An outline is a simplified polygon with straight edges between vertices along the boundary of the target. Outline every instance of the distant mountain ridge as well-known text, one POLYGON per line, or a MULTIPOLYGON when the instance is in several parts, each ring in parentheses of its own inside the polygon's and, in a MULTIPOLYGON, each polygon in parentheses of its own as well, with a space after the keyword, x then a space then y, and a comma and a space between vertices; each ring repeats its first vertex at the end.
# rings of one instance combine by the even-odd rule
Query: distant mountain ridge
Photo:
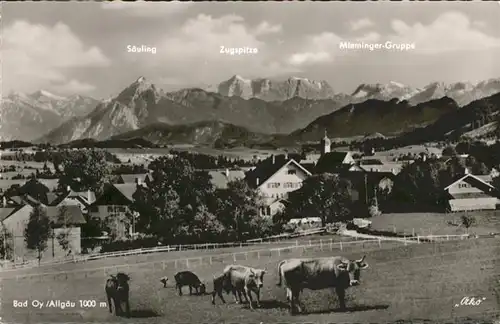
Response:
POLYGON ((330 85, 324 80, 320 81, 312 80, 305 78, 291 77, 286 80, 282 81, 273 80, 265 78, 253 79, 246 79, 238 75, 236 75, 216 85, 207 87, 204 91, 215 92, 228 97, 237 96, 245 99, 256 98, 266 101, 284 101, 296 97, 300 97, 306 99, 314 99, 318 100, 335 98, 335 94, 330 85))
POLYGON ((58 126, 67 120, 73 117, 86 115, 100 102, 93 98, 79 95, 75 95, 67 97, 59 96, 51 93, 45 90, 40 90, 34 93, 28 94, 17 92, 13 92, 1 100, 0 107, 0 140, 5 141, 16 139, 19 140, 30 140, 58 126))
MULTIPOLYGON (((335 132, 340 136, 347 134, 363 135, 378 132, 388 136, 386 127, 380 124, 381 116, 392 115, 407 126, 399 127, 396 123, 390 132, 399 132, 430 123, 441 114, 432 103, 431 115, 424 118, 415 116, 422 113, 418 108, 420 104, 426 103, 444 98, 454 101, 457 106, 500 91, 500 78, 484 81, 474 85, 467 83, 456 83, 448 85, 438 82, 432 83, 422 89, 415 89, 397 82, 390 82, 386 84, 361 84, 351 95, 335 93, 326 81, 316 81, 303 78, 291 78, 277 83, 268 79, 247 80, 237 75, 215 87, 216 92, 210 92, 205 89, 191 88, 170 92, 166 92, 158 88, 143 77, 139 78, 114 97, 97 103, 89 113, 74 116, 59 126, 53 126, 52 130, 38 133, 47 135, 34 137, 39 141, 57 144, 88 138, 98 140, 105 140, 118 135, 142 129, 152 124, 183 125, 212 121, 243 128, 257 134, 288 134, 302 130, 318 118, 334 113, 342 108, 342 115, 352 107, 364 112, 353 114, 353 120, 344 120, 335 132), (348 132, 345 128, 356 120, 356 124, 363 124, 365 118, 373 118, 373 126, 368 120, 365 131, 358 125, 348 132), (385 105, 376 101, 391 102, 390 107, 403 107, 402 112, 383 112, 385 105), (362 104, 367 102, 374 104, 365 109, 362 104), (407 110, 408 107, 417 107, 415 111, 407 110), (277 98, 289 98, 281 101, 273 100, 277 98), (382 107, 380 112, 376 107, 382 107), (407 119, 403 114, 409 114, 407 119)), ((394 123, 385 117, 385 123, 394 123)))

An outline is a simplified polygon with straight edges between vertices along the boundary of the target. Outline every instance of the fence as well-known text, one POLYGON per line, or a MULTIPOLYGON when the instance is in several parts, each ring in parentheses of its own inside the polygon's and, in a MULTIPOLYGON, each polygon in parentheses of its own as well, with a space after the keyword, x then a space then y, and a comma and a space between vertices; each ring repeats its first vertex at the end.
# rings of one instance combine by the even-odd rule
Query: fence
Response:
POLYGON ((80 275, 86 278, 95 276, 99 277, 106 276, 110 273, 115 273, 121 270, 131 271, 133 267, 142 270, 145 266, 149 270, 165 270, 169 264, 175 268, 190 268, 206 264, 211 265, 218 262, 236 262, 244 260, 278 257, 293 250, 301 249, 304 251, 314 248, 318 248, 321 250, 338 248, 341 252, 346 248, 360 243, 364 248, 368 245, 372 245, 377 249, 382 247, 382 242, 386 242, 390 241, 395 243, 412 244, 417 244, 425 242, 435 242, 439 238, 444 237, 444 240, 460 239, 464 239, 464 235, 444 235, 442 236, 436 236, 431 240, 409 238, 404 240, 391 238, 382 238, 341 242, 335 242, 331 239, 327 240, 311 241, 307 244, 299 245, 297 240, 295 245, 283 247, 255 250, 198 256, 186 258, 168 260, 144 262, 132 264, 125 264, 96 268, 73 270, 75 271, 64 271, 6 276, 2 277, 1 280, 13 279, 17 280, 35 278, 39 278, 40 282, 45 277, 62 278, 67 279, 80 275))
POLYGON ((69 257, 41 262, 39 265, 37 261, 27 261, 22 263, 12 264, 2 264, 2 271, 14 271, 19 269, 23 269, 69 263, 87 262, 87 261, 134 255, 165 252, 191 250, 201 250, 216 249, 236 247, 243 247, 269 243, 270 242, 283 240, 321 233, 325 233, 325 228, 320 228, 318 229, 303 231, 298 233, 284 234, 263 238, 249 240, 245 242, 210 243, 195 244, 175 245, 162 246, 150 248, 143 248, 131 250, 111 252, 82 255, 76 255, 69 257))

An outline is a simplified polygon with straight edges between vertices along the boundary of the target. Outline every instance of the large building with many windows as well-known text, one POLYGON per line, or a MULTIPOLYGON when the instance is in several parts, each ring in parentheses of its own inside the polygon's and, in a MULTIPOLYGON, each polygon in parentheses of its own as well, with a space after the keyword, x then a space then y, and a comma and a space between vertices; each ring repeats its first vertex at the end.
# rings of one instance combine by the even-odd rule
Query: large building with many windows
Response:
POLYGON ((302 182, 312 174, 309 171, 300 165, 292 156, 284 155, 274 155, 260 163, 252 170, 246 173, 246 179, 251 187, 258 189, 262 196, 264 205, 261 209, 261 216, 272 216, 278 212, 282 208, 283 208, 289 193, 298 189, 302 186, 302 182))

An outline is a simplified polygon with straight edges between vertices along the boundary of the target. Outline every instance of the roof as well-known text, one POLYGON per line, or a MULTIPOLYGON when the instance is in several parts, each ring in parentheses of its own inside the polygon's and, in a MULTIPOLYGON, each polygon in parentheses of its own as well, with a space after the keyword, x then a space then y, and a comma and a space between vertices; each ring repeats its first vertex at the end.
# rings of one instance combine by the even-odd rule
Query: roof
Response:
POLYGON ((7 207, 3 207, 5 208, 0 208, 0 221, 2 221, 11 215, 17 208, 7 207))
POLYGON ((466 174, 456 180, 446 187, 445 186, 444 190, 448 190, 449 188, 457 183, 462 181, 467 178, 471 178, 476 180, 491 188, 494 189, 494 187, 490 184, 487 182, 486 182, 477 176, 470 174, 466 174))
POLYGON ((331 172, 333 168, 334 169, 342 165, 346 157, 349 153, 350 152, 340 152, 335 151, 324 154, 320 159, 319 159, 316 165, 316 171, 319 172, 331 172))
POLYGON ((462 199, 481 198, 491 198, 494 196, 490 195, 489 195, 483 192, 473 192, 469 193, 458 193, 450 194, 451 198, 454 199, 462 199))
POLYGON ((400 164, 384 164, 378 165, 380 164, 375 164, 373 165, 361 165, 360 168, 367 172, 371 172, 388 173, 396 174, 400 172, 402 167, 400 164))
POLYGON ((71 190, 68 194, 67 197, 71 197, 80 198, 85 202, 88 204, 91 204, 96 201, 96 196, 94 192, 92 191, 81 191, 79 192, 71 190), (90 196, 90 201, 89 198, 89 194, 90 196))
POLYGON ((120 174, 119 176, 125 184, 130 183, 136 183, 137 180, 140 180, 141 182, 145 182, 147 177, 150 175, 148 173, 144 173, 142 174, 120 174))
MULTIPOLYGON (((67 211, 67 224, 77 225, 78 224, 82 224, 86 223, 85 219, 78 205, 66 205, 67 211)), ((52 206, 44 206, 47 215, 49 219, 58 225, 63 225, 59 218, 60 207, 52 206)), ((2 221, 9 217, 15 215, 17 211, 24 207, 24 206, 16 208, 0 208, 0 220, 2 221)))
MULTIPOLYGON (((85 219, 79 206, 75 205, 65 205, 67 212, 67 220, 66 220, 68 224, 82 224, 86 223, 85 219)), ((60 208, 62 207, 51 206, 46 207, 47 216, 54 222, 58 225, 63 225, 59 218, 60 208)))
POLYGON ((211 181, 214 186, 218 189, 226 189, 229 182, 231 182, 237 180, 244 179, 245 177, 245 172, 241 170, 210 170, 212 171, 208 171, 208 173, 211 177, 211 181))
POLYGON ((127 183, 123 184, 113 184, 114 187, 127 199, 131 202, 135 201, 134 200, 133 195, 136 191, 137 189, 137 184, 133 183, 127 183))
POLYGON ((247 172, 245 178, 251 186, 255 186, 257 182, 257 179, 259 179, 259 185, 263 184, 266 181, 275 174, 290 163, 294 164, 306 174, 309 175, 312 173, 306 169, 297 162, 294 158, 300 159, 300 155, 278 155, 272 156, 259 162, 253 170, 247 172))

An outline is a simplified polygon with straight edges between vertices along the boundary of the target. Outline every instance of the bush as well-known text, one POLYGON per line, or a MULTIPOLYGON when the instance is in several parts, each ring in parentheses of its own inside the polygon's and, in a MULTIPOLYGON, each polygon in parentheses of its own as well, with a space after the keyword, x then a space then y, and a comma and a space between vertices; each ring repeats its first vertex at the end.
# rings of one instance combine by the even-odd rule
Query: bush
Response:
POLYGON ((120 240, 108 243, 103 244, 101 251, 102 253, 131 250, 145 248, 150 248, 158 246, 158 240, 153 237, 145 237, 131 240, 120 240))

